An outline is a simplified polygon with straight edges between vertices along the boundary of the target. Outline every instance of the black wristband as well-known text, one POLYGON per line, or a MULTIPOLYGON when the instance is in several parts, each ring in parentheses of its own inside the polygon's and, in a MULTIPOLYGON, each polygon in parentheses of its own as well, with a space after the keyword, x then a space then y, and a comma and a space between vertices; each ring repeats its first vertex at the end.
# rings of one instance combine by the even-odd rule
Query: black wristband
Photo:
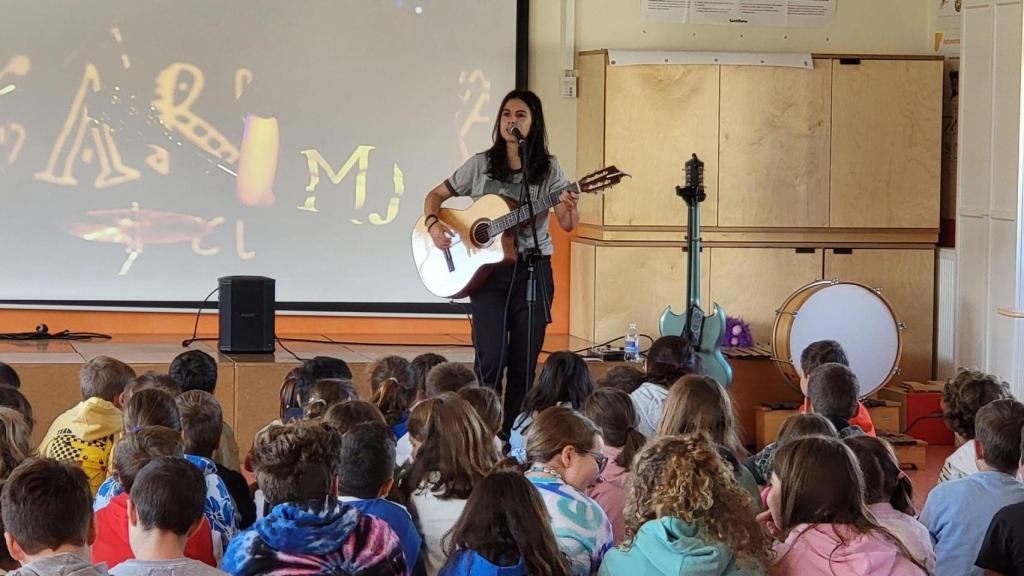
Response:
POLYGON ((441 222, 439 218, 435 217, 435 220, 428 225, 427 226, 427 231, 429 232, 432 227, 437 224, 441 222))

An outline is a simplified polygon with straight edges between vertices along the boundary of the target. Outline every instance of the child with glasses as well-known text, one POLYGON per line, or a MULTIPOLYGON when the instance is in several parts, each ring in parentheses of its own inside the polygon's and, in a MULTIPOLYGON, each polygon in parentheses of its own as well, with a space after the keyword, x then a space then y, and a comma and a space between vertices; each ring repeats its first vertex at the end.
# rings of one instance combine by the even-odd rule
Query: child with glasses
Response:
POLYGON ((539 491, 549 514, 560 550, 568 556, 574 576, 596 575, 605 552, 613 545, 613 528, 606 514, 598 503, 585 493, 594 484, 609 461, 603 453, 604 444, 599 428, 588 418, 568 407, 554 406, 543 410, 532 423, 527 437, 526 450, 529 466, 526 476, 539 491))

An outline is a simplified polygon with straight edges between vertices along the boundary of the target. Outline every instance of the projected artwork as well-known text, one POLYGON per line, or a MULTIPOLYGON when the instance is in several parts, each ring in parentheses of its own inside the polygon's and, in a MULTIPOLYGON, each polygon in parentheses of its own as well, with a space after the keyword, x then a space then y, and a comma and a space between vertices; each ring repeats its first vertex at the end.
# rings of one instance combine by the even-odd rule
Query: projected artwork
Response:
POLYGON ((408 231, 421 212, 423 196, 471 155, 489 146, 495 104, 514 83, 515 3, 493 0, 457 2, 373 2, 324 0, 290 3, 248 1, 153 3, 112 0, 69 6, 57 0, 21 4, 0 25, 0 199, 0 250, 19 254, 0 280, 0 299, 115 300, 198 300, 221 275, 258 274, 277 277, 279 301, 436 302, 417 282, 407 252, 408 231), (63 10, 67 21, 53 18, 63 10))

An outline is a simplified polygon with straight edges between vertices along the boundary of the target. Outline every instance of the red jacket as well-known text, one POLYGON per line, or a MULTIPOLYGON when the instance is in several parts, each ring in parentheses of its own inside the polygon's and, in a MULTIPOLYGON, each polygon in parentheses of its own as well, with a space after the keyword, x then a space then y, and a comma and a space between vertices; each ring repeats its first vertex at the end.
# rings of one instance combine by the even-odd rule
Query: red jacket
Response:
MULTIPOLYGON (((128 494, 123 493, 111 499, 108 505, 95 514, 97 537, 92 547, 92 563, 106 562, 108 569, 134 557, 129 542, 127 504, 128 494)), ((188 540, 184 553, 186 557, 201 561, 213 567, 217 567, 217 561, 214 554, 212 534, 210 526, 204 516, 200 530, 188 540)))
MULTIPOLYGON (((859 426, 868 436, 876 436, 876 431, 870 416, 869 412, 862 402, 858 402, 858 410, 854 417, 849 420, 849 424, 859 426)), ((810 411, 810 400, 806 398, 800 409, 801 414, 810 411)))

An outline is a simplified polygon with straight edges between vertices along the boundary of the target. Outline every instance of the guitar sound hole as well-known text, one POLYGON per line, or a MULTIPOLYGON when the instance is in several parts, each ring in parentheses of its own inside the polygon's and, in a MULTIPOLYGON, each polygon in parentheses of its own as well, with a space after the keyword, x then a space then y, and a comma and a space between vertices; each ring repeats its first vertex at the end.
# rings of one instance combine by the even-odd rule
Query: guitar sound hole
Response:
POLYGON ((490 239, 489 226, 490 222, 486 220, 482 220, 474 223, 472 230, 472 237, 475 244, 479 246, 484 246, 490 243, 490 239))

